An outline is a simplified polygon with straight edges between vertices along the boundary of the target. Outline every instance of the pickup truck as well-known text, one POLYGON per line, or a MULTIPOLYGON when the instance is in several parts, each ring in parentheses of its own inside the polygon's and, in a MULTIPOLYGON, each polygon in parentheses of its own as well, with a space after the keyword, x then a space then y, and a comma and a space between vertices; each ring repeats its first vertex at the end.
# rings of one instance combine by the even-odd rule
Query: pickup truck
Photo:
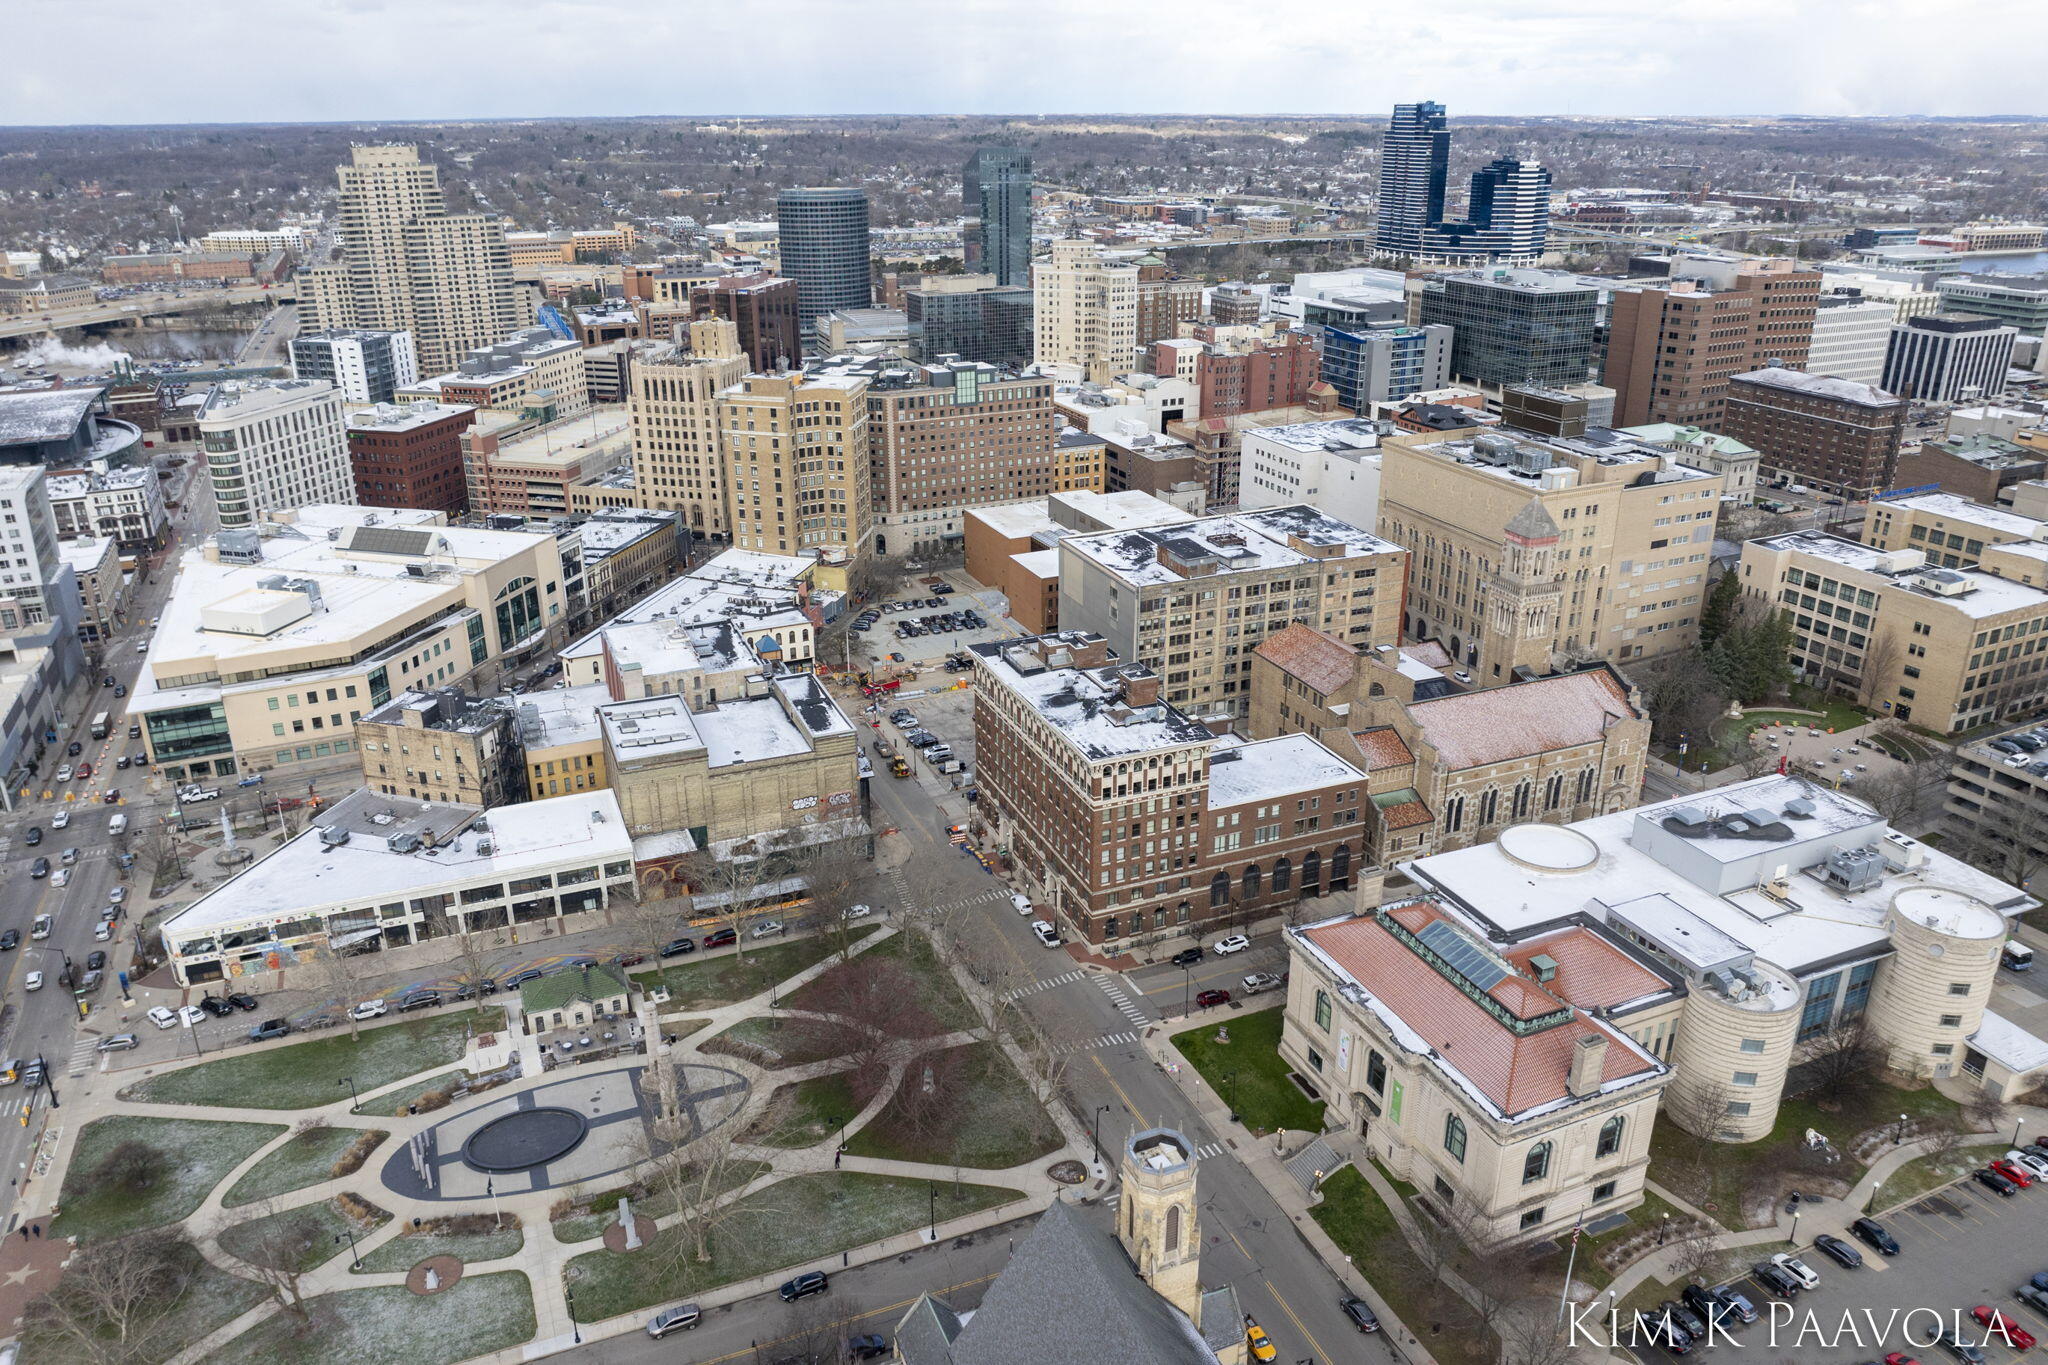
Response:
POLYGON ((873 750, 876 755, 884 760, 893 759, 897 754, 897 749, 893 742, 885 738, 878 737, 872 743, 873 750))
POLYGON ((1267 972, 1254 972, 1242 977, 1242 987, 1245 995, 1254 995, 1278 989, 1284 984, 1279 974, 1267 972))

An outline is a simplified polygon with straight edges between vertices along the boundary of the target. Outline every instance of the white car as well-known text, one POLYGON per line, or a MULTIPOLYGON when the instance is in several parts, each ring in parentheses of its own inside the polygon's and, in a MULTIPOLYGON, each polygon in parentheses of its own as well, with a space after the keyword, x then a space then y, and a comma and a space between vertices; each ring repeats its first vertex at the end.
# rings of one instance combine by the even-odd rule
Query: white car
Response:
POLYGON ((387 1013, 388 1003, 381 999, 361 1001, 349 1008, 348 1017, 353 1020, 360 1021, 382 1016, 387 1013))
POLYGON ((1232 935, 1219 940, 1211 946, 1210 952, 1219 955, 1231 955, 1245 950, 1250 947, 1249 939, 1242 935, 1232 935))
POLYGON ((44 983, 44 974, 40 971, 30 971, 24 979, 24 991, 37 991, 41 989, 44 983))
POLYGON ((2038 1178, 2048 1178, 2048 1161, 2029 1153, 2016 1149, 2005 1152, 2005 1159, 2038 1178))
POLYGON ((31 939, 35 941, 46 940, 50 936, 53 926, 53 917, 47 913, 36 915, 32 924, 31 939))
POLYGON ((178 1022, 178 1015, 166 1007, 158 1006, 150 1009, 146 1016, 158 1029, 167 1029, 175 1027, 178 1022))
POLYGON ((110 904, 119 905, 125 902, 127 891, 126 887, 117 885, 109 889, 108 898, 110 904))
POLYGON ((846 920, 857 920, 872 916, 874 912, 873 907, 865 904, 855 904, 846 908, 842 913, 842 918, 846 920))
POLYGON ((751 929, 750 938, 759 939, 780 935, 785 932, 785 926, 782 921, 770 919, 757 924, 751 929))
POLYGON ((1062 940, 1056 929, 1051 923, 1041 920, 1034 920, 1030 926, 1032 931, 1045 947, 1054 948, 1060 946, 1062 940))
POLYGON ((61 888, 67 885, 72 873, 72 868, 64 867, 56 870, 52 876, 51 881, 53 887, 61 888))
POLYGON ((53 829, 63 829, 68 827, 71 822, 71 813, 67 810, 60 810, 52 818, 51 824, 53 829))
POLYGON ((178 1011, 178 1017, 181 1023, 187 1027, 195 1027, 208 1017, 206 1011, 195 1005, 188 1004, 180 1007, 178 1011))
POLYGON ((71 780, 74 770, 71 764, 66 763, 60 766, 54 775, 57 782, 65 782, 71 780))
POLYGON ((93 937, 96 941, 104 942, 111 941, 114 930, 113 923, 104 920, 94 928, 93 937))
POLYGON ((1013 892, 1009 894, 1013 904, 1019 914, 1028 915, 1033 913, 1033 907, 1028 897, 1020 893, 1013 892))
POLYGON ((1804 1288, 1809 1290, 1819 1287, 1820 1277, 1799 1258, 1786 1253, 1776 1253, 1771 1258, 1771 1262, 1795 1280, 1804 1288))

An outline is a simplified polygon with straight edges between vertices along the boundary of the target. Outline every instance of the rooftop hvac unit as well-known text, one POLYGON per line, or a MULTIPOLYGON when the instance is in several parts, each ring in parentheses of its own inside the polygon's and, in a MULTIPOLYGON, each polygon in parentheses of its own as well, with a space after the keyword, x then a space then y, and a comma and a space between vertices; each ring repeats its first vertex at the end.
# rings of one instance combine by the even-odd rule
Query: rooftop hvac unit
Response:
POLYGON ((323 848, 331 848, 349 843, 351 832, 346 828, 331 826, 318 827, 317 832, 323 848))
POLYGON ((1472 445, 1475 456, 1486 463, 1497 465, 1508 465, 1514 461, 1517 444, 1510 438, 1497 433, 1486 432, 1478 435, 1473 439, 1472 445))
POLYGON ((387 840, 387 847, 394 853, 409 853, 419 848, 422 843, 420 836, 409 831, 389 836, 387 840))
POLYGON ((1879 843, 1878 850, 1886 863, 1899 870, 1910 870, 1924 867, 1928 861, 1927 851, 1923 845, 1899 833, 1887 833, 1879 843))
POLYGON ((1973 585, 1967 577, 1949 570, 1937 569, 1922 572, 1916 580, 1917 586, 1933 594, 1948 597, 1960 596, 1972 590, 1973 585))
POLYGON ((1845 892, 1858 892, 1877 885, 1883 878, 1883 859, 1875 850, 1858 848, 1839 850, 1829 855, 1825 863, 1824 879, 1827 884, 1845 892))
POLYGON ((479 856, 490 856, 493 851, 493 841, 488 838, 478 838, 476 845, 476 851, 479 856))
POLYGON ((1550 452, 1539 447, 1518 445, 1513 448, 1511 456, 1513 467, 1523 472, 1539 474, 1550 468, 1554 458, 1550 452))
POLYGON ((1787 802, 1783 809, 1783 813, 1787 818, 1803 819, 1810 818, 1814 815, 1816 808, 1815 804, 1812 800, 1805 798, 1796 798, 1787 802))

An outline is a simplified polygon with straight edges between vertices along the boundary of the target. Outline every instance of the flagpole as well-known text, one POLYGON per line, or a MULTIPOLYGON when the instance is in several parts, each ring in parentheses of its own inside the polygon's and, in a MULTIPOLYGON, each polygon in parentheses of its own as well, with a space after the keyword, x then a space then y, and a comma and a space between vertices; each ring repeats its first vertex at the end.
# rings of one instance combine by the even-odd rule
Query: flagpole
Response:
POLYGON ((1561 1324, 1564 1320, 1568 1308, 1569 1290, 1575 1265, 1576 1252, 1583 1222, 1583 1211, 1581 1211, 1575 1223, 1571 1237, 1567 1267, 1560 1295, 1560 1304, 1557 1321, 1561 1324))

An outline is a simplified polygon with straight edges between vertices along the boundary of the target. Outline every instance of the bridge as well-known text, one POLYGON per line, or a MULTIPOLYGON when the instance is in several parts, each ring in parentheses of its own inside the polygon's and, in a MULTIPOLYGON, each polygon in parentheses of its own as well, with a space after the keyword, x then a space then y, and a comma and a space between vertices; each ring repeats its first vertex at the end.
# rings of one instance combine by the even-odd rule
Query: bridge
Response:
POLYGON ((39 337, 73 329, 114 324, 142 325, 145 318, 256 304, 275 306, 292 300, 293 292, 288 285, 268 288, 253 285, 99 301, 85 307, 42 314, 0 318, 0 340, 39 337))

